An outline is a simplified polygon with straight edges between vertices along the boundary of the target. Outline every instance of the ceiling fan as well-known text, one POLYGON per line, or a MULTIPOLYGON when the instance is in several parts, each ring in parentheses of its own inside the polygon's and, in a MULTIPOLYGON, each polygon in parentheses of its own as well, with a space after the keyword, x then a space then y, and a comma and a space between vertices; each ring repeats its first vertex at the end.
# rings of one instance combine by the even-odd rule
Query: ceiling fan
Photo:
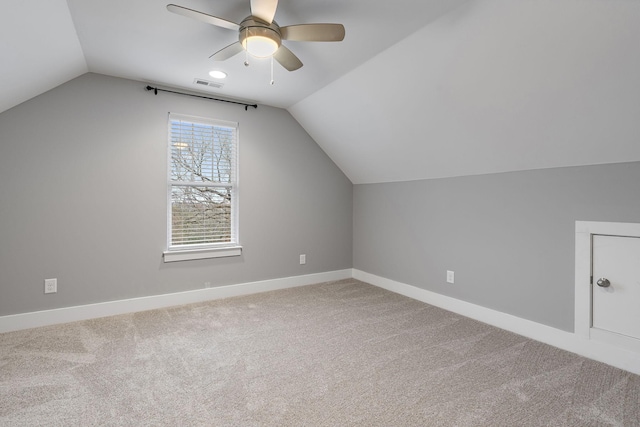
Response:
POLYGON ((282 44, 282 40, 297 41, 318 41, 333 42, 342 41, 346 33, 343 24, 328 24, 324 23, 310 24, 303 24, 281 27, 273 20, 278 4, 278 0, 250 0, 251 15, 247 17, 239 24, 211 15, 174 4, 167 5, 167 9, 171 12, 199 20, 203 22, 231 30, 238 31, 239 40, 211 55, 212 60, 223 61, 230 58, 244 50, 253 56, 264 58, 271 56, 287 70, 292 71, 299 69, 303 65, 299 58, 282 44))

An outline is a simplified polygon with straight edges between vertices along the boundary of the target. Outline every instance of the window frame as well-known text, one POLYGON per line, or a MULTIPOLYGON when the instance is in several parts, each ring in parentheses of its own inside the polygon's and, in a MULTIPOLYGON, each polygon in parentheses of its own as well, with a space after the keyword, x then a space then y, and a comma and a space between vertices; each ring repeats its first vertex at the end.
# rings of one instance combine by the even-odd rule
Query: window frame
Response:
POLYGON ((240 242, 238 218, 239 202, 238 198, 239 164, 239 124, 236 122, 177 113, 169 113, 167 123, 167 200, 166 211, 167 215, 166 230, 166 249, 163 253, 164 262, 170 262, 236 256, 242 255, 242 248, 240 242), (209 126, 217 126, 234 129, 235 139, 233 146, 233 154, 232 177, 230 183, 221 183, 211 182, 204 185, 202 181, 176 181, 172 179, 173 162, 172 149, 172 124, 176 121, 181 121, 209 126), (198 187, 208 186, 215 187, 229 187, 231 191, 231 212, 230 216, 231 222, 231 238, 229 242, 222 242, 176 245, 172 245, 172 190, 174 186, 181 187, 187 186, 198 187))

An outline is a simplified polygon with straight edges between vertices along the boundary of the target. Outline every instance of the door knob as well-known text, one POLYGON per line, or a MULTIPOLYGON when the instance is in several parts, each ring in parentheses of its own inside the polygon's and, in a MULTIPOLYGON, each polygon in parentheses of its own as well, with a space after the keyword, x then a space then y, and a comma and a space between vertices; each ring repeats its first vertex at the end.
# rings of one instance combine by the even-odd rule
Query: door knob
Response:
POLYGON ((609 287, 611 283, 610 282, 608 279, 604 278, 601 278, 597 280, 596 284, 601 287, 609 287))

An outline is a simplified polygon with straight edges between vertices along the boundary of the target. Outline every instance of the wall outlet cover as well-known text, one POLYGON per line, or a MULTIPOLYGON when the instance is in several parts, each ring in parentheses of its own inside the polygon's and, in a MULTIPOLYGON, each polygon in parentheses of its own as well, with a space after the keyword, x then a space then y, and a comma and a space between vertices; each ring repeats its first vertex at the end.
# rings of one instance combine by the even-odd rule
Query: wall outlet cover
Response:
POLYGON ((57 281, 56 277, 51 279, 45 279, 44 288, 44 292, 45 294, 52 293, 56 293, 57 291, 57 281))
POLYGON ((454 271, 451 271, 447 270, 447 274, 446 279, 448 284, 449 283, 453 284, 454 282, 454 271))

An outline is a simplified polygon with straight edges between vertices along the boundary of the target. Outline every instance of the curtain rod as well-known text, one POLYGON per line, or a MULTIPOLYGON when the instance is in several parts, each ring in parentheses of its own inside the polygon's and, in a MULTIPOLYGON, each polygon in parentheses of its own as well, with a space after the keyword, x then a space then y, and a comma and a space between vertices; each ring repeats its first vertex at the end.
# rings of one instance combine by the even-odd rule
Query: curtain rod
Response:
POLYGON ((192 94, 181 92, 168 90, 150 86, 146 86, 145 90, 149 91, 153 90, 155 95, 157 95, 159 91, 194 97, 212 100, 220 102, 232 103, 233 104, 242 105, 245 107, 245 111, 247 111, 248 107, 252 107, 256 109, 258 108, 258 104, 251 104, 235 101, 228 100, 209 97, 192 94))

